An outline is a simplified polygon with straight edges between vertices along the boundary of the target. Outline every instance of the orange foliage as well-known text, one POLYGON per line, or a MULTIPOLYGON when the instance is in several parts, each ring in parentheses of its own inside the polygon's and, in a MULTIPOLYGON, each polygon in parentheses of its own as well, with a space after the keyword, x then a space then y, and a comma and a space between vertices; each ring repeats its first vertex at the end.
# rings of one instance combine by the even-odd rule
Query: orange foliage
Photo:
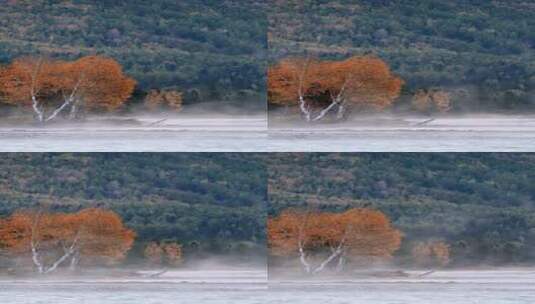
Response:
POLYGON ((22 58, 16 60, 11 64, 0 70, 0 93, 3 97, 3 102, 10 104, 15 104, 30 105, 32 102, 32 94, 38 98, 46 100, 58 96, 63 88, 64 84, 64 77, 60 76, 65 72, 65 67, 64 62, 60 61, 39 60, 32 58, 22 58))
POLYGON ((451 100, 450 96, 447 92, 443 91, 437 91, 433 93, 432 98, 435 104, 435 106, 439 112, 447 112, 452 109, 451 108, 451 100))
POLYGON ((419 242, 414 245, 412 249, 412 256, 414 261, 417 265, 427 267, 435 265, 444 266, 448 265, 450 261, 450 249, 449 245, 444 242, 440 241, 430 241, 426 242, 419 242))
POLYGON ((434 110, 440 112, 447 112, 451 110, 451 98, 449 93, 440 90, 432 91, 418 90, 413 97, 412 101, 412 105, 415 110, 422 112, 428 112, 434 110))
POLYGON ((82 258, 99 259, 103 258, 109 261, 116 261, 124 258, 126 253, 131 248, 136 234, 124 226, 119 216, 111 211, 94 208, 89 208, 73 214, 61 213, 51 213, 24 211, 16 212, 8 218, 0 222, 0 247, 13 254, 24 254, 32 252, 32 242, 36 249, 42 252, 59 252, 64 253, 64 248, 72 246, 82 258))
POLYGON ((432 102, 431 98, 429 94, 423 90, 418 90, 415 94, 412 99, 412 107, 416 110, 422 112, 426 112, 430 110, 432 103, 432 102))
POLYGON ((181 262, 182 264, 182 247, 180 244, 174 243, 169 243, 164 245, 163 244, 163 249, 166 255, 166 259, 168 264, 175 266, 180 264, 181 262))
POLYGON ((182 261, 182 245, 175 243, 167 243, 161 245, 155 242, 151 242, 145 247, 144 254, 148 261, 152 264, 160 265, 164 260, 164 254, 165 256, 165 261, 168 265, 175 266, 179 265, 182 261))
POLYGON ((91 208, 82 210, 74 215, 74 225, 72 228, 79 233, 80 241, 80 246, 79 251, 82 257, 94 257, 92 258, 104 257, 110 260, 120 260, 125 258, 126 254, 130 249, 133 244, 135 237, 135 233, 124 226, 120 217, 112 211, 95 208, 91 208))
POLYGON ((147 95, 144 103, 147 108, 151 110, 154 110, 160 107, 164 106, 176 111, 178 111, 181 109, 183 100, 182 93, 175 91, 169 91, 151 90, 147 95))
POLYGON ((315 59, 291 58, 284 59, 268 69, 268 98, 271 103, 282 105, 291 105, 298 104, 300 94, 305 98, 308 107, 318 107, 322 108, 331 103, 340 96, 340 102, 355 106, 382 109, 388 106, 399 96, 403 81, 392 74, 387 64, 379 58, 354 56, 340 61, 323 61, 315 59))
POLYGON ((156 242, 151 242, 146 246, 144 250, 144 254, 145 258, 149 261, 149 263, 158 265, 162 262, 162 258, 163 250, 156 242))
POLYGON ((97 56, 87 56, 71 62, 56 60, 46 60, 30 58, 24 58, 18 59, 0 71, 0 92, 3 102, 16 105, 32 105, 32 95, 38 100, 41 106, 62 104, 66 96, 72 95, 77 102, 83 101, 84 106, 89 109, 106 110, 112 110, 118 108, 130 97, 136 82, 123 74, 121 66, 113 59, 97 56))
POLYGON ((124 75, 122 69, 121 65, 112 59, 98 56, 87 56, 73 62, 75 74, 79 74, 82 80, 80 87, 81 96, 84 101, 85 106, 91 109, 108 110, 114 110, 123 104, 131 95, 134 89, 136 82, 132 79, 124 75))
POLYGON ((380 211, 365 209, 351 209, 343 213, 335 213, 321 212, 307 213, 294 210, 286 210, 277 217, 268 219, 268 242, 271 252, 276 255, 286 256, 298 253, 300 244, 308 253, 337 247, 341 244, 347 256, 384 257, 389 257, 399 248, 402 236, 400 232, 391 226, 389 219, 380 211))

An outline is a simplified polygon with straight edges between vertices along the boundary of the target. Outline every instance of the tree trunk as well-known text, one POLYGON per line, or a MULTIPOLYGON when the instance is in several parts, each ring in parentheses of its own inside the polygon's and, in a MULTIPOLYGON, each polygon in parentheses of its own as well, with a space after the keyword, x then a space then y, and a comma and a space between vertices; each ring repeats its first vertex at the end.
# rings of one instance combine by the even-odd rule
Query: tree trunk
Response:
POLYGON ((39 103, 35 95, 32 95, 32 107, 39 123, 44 121, 44 114, 42 110, 41 108, 40 110, 39 103))
POLYGON ((44 273, 44 268, 42 264, 39 259, 39 255, 36 247, 33 241, 32 240, 31 246, 32 256, 32 260, 34 264, 37 268, 39 273, 41 274, 44 273))
POLYGON ((81 253, 77 252, 76 253, 72 255, 71 260, 70 266, 69 267, 71 271, 75 271, 76 270, 79 263, 80 258, 80 254, 81 253))
POLYGON ((338 108, 337 115, 337 119, 340 120, 344 118, 345 116, 346 109, 344 104, 342 103, 341 103, 338 108))
POLYGON ((344 270, 345 266, 345 259, 344 255, 340 255, 339 258, 338 263, 336 269, 337 272, 342 272, 344 270))
POLYGON ((59 266, 72 255, 73 251, 70 250, 62 256, 54 263, 48 268, 44 271, 44 275, 45 274, 55 271, 57 268, 59 266))
POLYGON ((332 253, 327 259, 322 262, 319 266, 314 269, 313 273, 315 274, 323 271, 327 265, 342 253, 342 250, 339 248, 332 252, 332 253))
POLYGON ((311 267, 306 258, 304 251, 302 247, 299 248, 300 256, 300 261, 306 273, 311 273, 311 267))
POLYGON ((78 107, 77 109, 77 107, 78 101, 77 101, 72 104, 71 109, 69 114, 69 118, 70 120, 74 120, 76 117, 78 107))
POLYGON ((337 105, 338 103, 333 101, 329 106, 321 111, 320 114, 313 119, 313 121, 317 121, 323 119, 327 113, 337 105))
POLYGON ((307 122, 311 121, 311 115, 310 111, 307 107, 306 103, 303 97, 303 96, 300 95, 299 98, 299 103, 301 112, 305 115, 305 118, 307 122))
POLYGON ((69 99, 71 98, 64 100, 64 103, 59 107, 47 118, 46 118, 45 122, 47 122, 53 119, 61 112, 70 104, 71 104, 72 100, 73 99, 69 99))

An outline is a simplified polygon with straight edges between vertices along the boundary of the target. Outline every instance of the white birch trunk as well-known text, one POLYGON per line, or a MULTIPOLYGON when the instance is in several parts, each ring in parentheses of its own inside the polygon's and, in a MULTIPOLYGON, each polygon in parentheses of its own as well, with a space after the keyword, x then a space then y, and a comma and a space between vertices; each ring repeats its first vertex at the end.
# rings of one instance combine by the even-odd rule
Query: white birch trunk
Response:
POLYGON ((76 253, 72 255, 71 262, 69 267, 71 271, 77 270, 75 269, 77 268, 79 261, 79 257, 80 253, 78 252, 76 252, 76 253))
POLYGON ((301 245, 299 249, 300 255, 300 261, 306 273, 311 273, 311 266, 306 259, 306 256, 304 251, 301 245))
POLYGON ((306 105, 306 103, 302 95, 300 95, 299 98, 300 109, 301 111, 305 116, 306 121, 311 121, 311 114, 309 110, 306 105))
POLYGON ((345 264, 345 259, 344 255, 340 255, 336 269, 337 272, 342 272, 344 270, 345 264))
MULTIPOLYGON (((346 79, 342 87, 336 97, 331 94, 331 104, 320 112, 319 115, 314 118, 313 121, 317 121, 323 119, 327 113, 331 111, 335 106, 339 105, 339 111, 345 101, 344 95, 349 79, 346 79)), ((337 115, 337 118, 339 118, 339 115, 337 115)))
POLYGON ((76 247, 78 239, 78 235, 74 240, 70 247, 66 250, 65 254, 62 256, 48 268, 43 272, 46 274, 55 271, 57 268, 59 266, 66 260, 74 254, 75 252, 76 247))
POLYGON ((61 112, 70 104, 72 100, 70 99, 66 99, 62 105, 55 110, 53 112, 49 117, 45 119, 45 122, 47 122, 53 119, 61 112))
POLYGON ((76 118, 77 110, 77 108, 78 100, 76 101, 72 104, 71 109, 69 115, 69 119, 72 120, 76 118))
POLYGON ((64 94, 64 100, 63 104, 52 113, 45 121, 47 122, 53 119, 69 105, 74 101, 76 95, 83 78, 83 76, 81 76, 78 80, 75 86, 68 97, 67 98, 64 94))
POLYGON ((68 258, 69 258, 72 253, 72 252, 69 251, 62 256, 48 268, 44 271, 44 274, 47 274, 56 270, 58 266, 62 264, 68 258))
POLYGON ((41 274, 44 273, 44 268, 42 264, 39 259, 39 255, 35 244, 33 240, 31 242, 32 260, 34 264, 37 268, 39 273, 41 274))
POLYGON ((337 115, 337 119, 339 120, 344 118, 345 112, 345 107, 344 103, 341 103, 338 108, 337 115))
POLYGON ((342 252, 341 248, 337 248, 332 254, 317 267, 314 269, 313 273, 315 274, 323 271, 327 265, 342 253, 342 252))
POLYGON ((317 121, 323 119, 326 114, 338 104, 337 102, 333 101, 330 105, 321 111, 313 120, 313 121, 317 121))
POLYGON ((39 102, 37 100, 36 96, 32 94, 32 107, 34 111, 39 122, 43 122, 44 120, 44 116, 43 112, 40 108, 39 106, 39 102))

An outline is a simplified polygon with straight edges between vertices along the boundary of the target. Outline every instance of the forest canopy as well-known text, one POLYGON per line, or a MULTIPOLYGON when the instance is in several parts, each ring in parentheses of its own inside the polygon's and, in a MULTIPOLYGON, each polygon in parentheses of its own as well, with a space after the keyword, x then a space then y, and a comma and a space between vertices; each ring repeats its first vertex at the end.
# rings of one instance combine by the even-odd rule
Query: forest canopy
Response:
POLYGON ((454 110, 491 111, 534 109, 535 105, 535 10, 531 1, 495 1, 477 0, 469 1, 455 0, 451 1, 433 0, 412 1, 408 0, 357 1, 337 0, 313 0, 309 1, 276 1, 269 8, 269 48, 270 64, 289 56, 301 56, 306 53, 313 53, 325 59, 343 59, 351 56, 372 54, 386 61, 393 71, 407 82, 402 95, 407 97, 397 104, 402 108, 410 106, 411 97, 420 89, 434 89, 445 90, 451 94, 454 110))
POLYGON ((273 154, 267 157, 269 184, 269 216, 274 218, 289 208, 309 209, 312 205, 315 210, 326 212, 342 212, 355 208, 369 208, 381 211, 392 220, 392 225, 403 232, 404 238, 400 249, 395 255, 398 263, 410 263, 414 257, 423 265, 434 259, 438 264, 451 261, 450 265, 505 264, 521 264, 535 261, 535 156, 531 154, 455 153, 408 154, 398 153, 365 153, 347 154, 305 153, 301 154, 273 154), (444 256, 444 248, 448 248, 449 256, 444 256))
POLYGON ((257 107, 264 105, 264 87, 267 20, 263 2, 253 1, 174 1, 168 0, 148 1, 98 1, 70 0, 66 1, 8 1, 0 7, 0 65, 7 64, 20 57, 31 56, 45 52, 55 59, 74 60, 87 55, 100 55, 114 58, 124 67, 126 74, 138 81, 140 90, 147 91, 151 89, 168 89, 186 92, 185 100, 191 102, 207 100, 234 101, 241 105, 252 105, 244 101, 253 100, 257 107))
POLYGON ((0 160, 0 218, 7 218, 17 211, 27 209, 38 210, 43 207, 50 212, 74 213, 86 208, 104 208, 118 214, 126 227, 135 231, 138 236, 129 255, 133 258, 141 258, 147 244, 155 241, 159 246, 177 242, 182 244, 185 253, 196 252, 196 256, 213 253, 259 252, 265 250, 266 190, 265 166, 257 154, 231 154, 219 153, 196 154, 182 153, 168 154, 164 153, 118 154, 111 153, 99 154, 32 154, 3 154, 0 160))

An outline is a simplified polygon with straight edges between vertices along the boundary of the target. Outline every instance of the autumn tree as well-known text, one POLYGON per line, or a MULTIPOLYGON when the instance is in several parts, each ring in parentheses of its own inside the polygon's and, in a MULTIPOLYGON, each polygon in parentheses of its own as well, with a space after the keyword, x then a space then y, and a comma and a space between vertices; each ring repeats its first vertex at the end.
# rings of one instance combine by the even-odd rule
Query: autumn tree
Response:
POLYGON ((24 58, 18 59, 6 67, 0 70, 0 94, 4 103, 31 107, 38 122, 49 122, 65 111, 70 110, 68 117, 74 118, 81 108, 110 111, 119 107, 130 97, 136 82, 123 74, 121 66, 113 59, 97 56, 87 56, 71 62, 58 60, 50 60, 42 58, 24 58))
POLYGON ((368 209, 351 209, 342 213, 316 212, 306 212, 290 209, 282 212, 279 216, 268 219, 268 242, 271 253, 277 256, 297 256, 305 272, 310 274, 314 274, 324 271, 329 265, 336 264, 339 270, 344 266, 346 259, 365 258, 389 258, 399 248, 402 236, 401 232, 392 227, 388 217, 379 211, 368 209))
POLYGON ((432 111, 443 113, 451 111, 452 105, 451 98, 449 93, 445 91, 441 90, 422 90, 417 91, 413 97, 411 103, 414 109, 420 112, 434 112, 432 111))
POLYGON ((171 91, 157 90, 150 90, 145 98, 144 104, 147 109, 151 110, 155 110, 159 108, 165 107, 172 110, 176 111, 180 111, 182 106, 183 99, 182 97, 182 93, 175 91, 169 90, 171 91))
POLYGON ((425 267, 438 266, 443 267, 449 264, 450 260, 450 246, 442 241, 427 241, 425 242, 418 242, 413 245, 411 252, 414 263, 419 266, 425 267))
POLYGON ((163 245, 163 250, 165 254, 167 264, 172 266, 176 266, 182 263, 183 258, 182 257, 182 247, 180 244, 176 243, 167 243, 163 245))
POLYGON ((156 242, 149 242, 145 247, 144 252, 143 252, 145 257, 149 263, 154 265, 158 265, 162 263, 163 251, 163 250, 160 245, 156 242))
POLYGON ((182 261, 182 246, 179 244, 174 242, 168 243, 164 243, 160 244, 156 242, 151 242, 147 244, 144 250, 144 256, 151 264, 156 265, 167 264, 165 265, 175 266, 179 265, 182 261))
POLYGON ((136 234, 124 226, 119 216, 111 211, 94 208, 88 208, 75 213, 49 213, 42 211, 18 211, 0 223, 0 245, 12 255, 30 255, 33 264, 39 273, 44 274, 55 271, 60 266, 70 261, 71 268, 75 268, 82 258, 89 263, 94 262, 115 262, 123 259, 133 243, 136 234))
POLYGON ((337 120, 343 118, 348 107, 382 109, 392 104, 400 93, 403 81, 399 78, 392 74, 387 64, 378 58, 354 56, 340 61, 326 61, 310 58, 285 58, 275 65, 270 67, 268 71, 268 99, 272 104, 285 105, 298 105, 301 112, 307 121, 317 121, 326 117, 330 112, 335 111, 337 120))

